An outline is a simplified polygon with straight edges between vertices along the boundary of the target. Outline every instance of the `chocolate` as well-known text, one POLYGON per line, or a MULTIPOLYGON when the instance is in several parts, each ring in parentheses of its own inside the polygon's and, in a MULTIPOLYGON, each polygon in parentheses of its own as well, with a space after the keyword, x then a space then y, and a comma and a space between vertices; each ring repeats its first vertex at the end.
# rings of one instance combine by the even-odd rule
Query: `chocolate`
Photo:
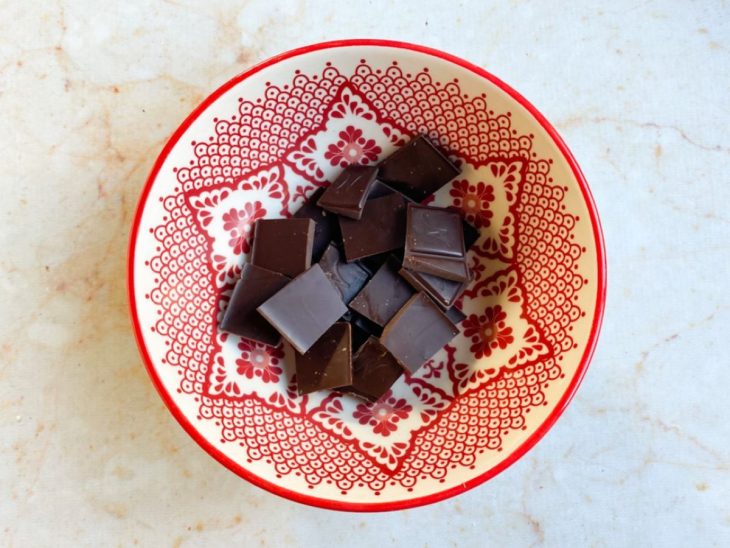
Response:
POLYGON ((399 149, 381 163, 378 176, 383 182, 417 202, 421 202, 459 174, 460 170, 444 155, 424 135, 420 135, 399 149))
POLYGON ((362 217, 359 221, 343 217, 339 218, 341 232, 345 255, 348 262, 397 249, 404 246, 406 218, 406 201, 398 192, 368 201, 363 209, 362 217))
POLYGON ((466 221, 462 219, 462 226, 464 245, 465 249, 469 250, 475 242, 479 239, 480 235, 480 231, 475 227, 466 221))
POLYGON ((370 401, 376 401, 385 394, 404 372, 403 368, 395 358, 381 343, 377 338, 371 336, 359 349, 353 358, 353 374, 352 383, 342 390, 352 393, 370 401))
POLYGON ((255 227, 252 257, 252 264, 293 278, 310 267, 312 254, 315 223, 309 218, 290 218, 288 219, 264 219, 257 221, 255 227))
POLYGON ((340 291, 343 300, 345 304, 349 303, 363 287, 369 279, 370 275, 369 271, 356 262, 350 263, 343 262, 340 257, 340 252, 334 245, 330 245, 325 252, 319 262, 319 264, 331 283, 340 291))
POLYGON ((241 277, 233 291, 220 327, 223 330, 255 341, 274 346, 278 344, 281 338, 279 333, 257 312, 256 308, 288 284, 290 279, 284 275, 249 264, 244 264, 241 277))
POLYGON ((258 312, 273 326, 277 329, 286 340, 300 353, 305 353, 347 310, 339 292, 331 283, 319 265, 315 264, 308 270, 296 277, 287 285, 257 308, 258 312))
POLYGON ((459 330, 428 296, 422 293, 417 293, 404 305, 385 327, 380 341, 403 366, 414 372, 426 361, 458 334, 459 330))
POLYGON ((458 325, 460 323, 465 319, 466 319, 466 315, 462 311, 457 308, 452 306, 452 307, 445 311, 445 314, 454 325, 458 325))
POLYGON ((326 210, 346 217, 358 220, 361 218, 363 209, 378 171, 377 167, 373 166, 349 165, 324 192, 316 204, 326 210))
POLYGON ((370 200, 389 195, 398 192, 381 181, 376 179, 370 189, 367 199, 370 200))
POLYGON ((409 299, 415 292, 410 286, 398 273, 401 267, 395 258, 391 257, 381 267, 355 298, 350 303, 350 308, 381 327, 385 326, 388 322, 409 299))
POLYGON ((339 227, 337 216, 326 211, 315 204, 326 190, 324 188, 320 188, 310 196, 310 197, 293 215, 294 218, 308 218, 314 220, 315 227, 311 263, 317 263, 331 242, 339 239, 339 227))
POLYGON ((465 255, 462 224, 460 216, 456 213, 447 209, 408 204, 406 230, 405 247, 403 265, 409 269, 456 281, 464 282, 468 280, 469 276, 465 255))
POLYGON ((363 316, 351 310, 351 317, 350 321, 352 328, 352 337, 353 351, 358 350, 370 336, 379 337, 382 333, 382 327, 369 320, 363 316))
POLYGON ((296 366, 297 387, 299 394, 307 394, 319 390, 337 388, 351 384, 353 380, 351 326, 346 322, 337 322, 331 327, 303 354, 296 354, 295 360, 296 366))
POLYGON ((469 282, 458 282, 419 272, 405 268, 400 269, 400 275, 416 289, 422 291, 428 295, 438 304, 445 309, 450 308, 463 292, 466 288, 469 282))

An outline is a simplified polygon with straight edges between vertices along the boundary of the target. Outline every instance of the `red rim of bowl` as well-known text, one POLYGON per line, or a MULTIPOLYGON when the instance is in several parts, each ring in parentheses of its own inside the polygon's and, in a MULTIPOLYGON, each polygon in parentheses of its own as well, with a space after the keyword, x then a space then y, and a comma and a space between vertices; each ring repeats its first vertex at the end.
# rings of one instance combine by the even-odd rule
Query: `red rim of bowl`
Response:
POLYGON ((213 457, 229 469, 250 482, 275 494, 298 502, 322 508, 345 511, 388 511, 416 507, 437 502, 467 491, 494 477, 516 462, 542 438, 554 424, 570 402, 584 376, 595 349, 604 313, 606 294, 606 263, 603 236, 597 210, 586 180, 572 154, 555 129, 537 109, 515 90, 482 68, 455 56, 429 47, 397 41, 374 39, 350 39, 319 43, 291 50, 257 64, 223 84, 194 109, 170 138, 155 162, 146 182, 136 209, 129 243, 127 276, 129 304, 136 340, 147 370, 157 390, 170 411, 188 434, 213 457), (188 128, 210 105, 231 88, 252 75, 281 61, 319 50, 358 46, 371 46, 403 49, 425 54, 451 62, 486 79, 509 95, 532 114, 547 132, 567 161, 579 185, 589 212, 596 248, 598 266, 597 292, 595 313, 586 348, 576 371, 561 399, 546 419, 526 440, 501 462, 476 477, 456 486, 437 492, 414 498, 382 503, 362 503, 341 501, 306 495, 272 483, 252 473, 222 453, 201 435, 176 404, 163 385, 146 349, 135 304, 134 277, 134 257, 141 216, 153 183, 168 155, 188 128))

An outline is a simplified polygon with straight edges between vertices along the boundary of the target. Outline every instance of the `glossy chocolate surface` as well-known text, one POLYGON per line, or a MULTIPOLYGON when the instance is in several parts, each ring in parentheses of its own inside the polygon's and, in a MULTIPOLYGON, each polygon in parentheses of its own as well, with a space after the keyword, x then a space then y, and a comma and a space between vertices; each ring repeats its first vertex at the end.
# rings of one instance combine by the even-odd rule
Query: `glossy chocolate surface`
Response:
POLYGON ((308 269, 311 264, 315 224, 310 218, 290 218, 288 219, 260 219, 255 226, 254 239, 251 263, 257 266, 283 274, 292 278, 308 269))
POLYGON ((427 137, 422 135, 413 139, 390 156, 381 162, 378 177, 385 183, 417 202, 421 202, 459 174, 460 170, 443 154, 435 147, 427 137))
POLYGON ((252 265, 246 263, 243 267, 241 278, 237 283, 233 291, 220 327, 223 330, 255 341, 274 346, 278 344, 281 338, 279 333, 257 312, 256 308, 288 284, 290 279, 284 275, 252 265))
POLYGON ((348 262, 400 248, 404 245, 406 218, 406 201, 398 192, 365 202, 361 219, 357 220, 340 217, 340 227, 345 255, 348 262))
POLYGON ((422 293, 417 293, 398 312, 385 327, 380 341, 398 360, 405 367, 414 372, 426 361, 459 333, 458 329, 430 298, 422 293))
POLYGON ((307 394, 319 390, 336 388, 352 384, 352 354, 351 325, 346 322, 337 322, 331 327, 303 354, 297 353, 295 358, 298 393, 307 394))
POLYGON ((343 261, 340 256, 340 251, 333 245, 329 245, 319 262, 319 264, 327 277, 340 292, 345 303, 346 304, 350 302, 366 284, 370 276, 370 272, 356 262, 348 263, 343 261))
POLYGON ((347 310, 340 293, 329 280, 320 266, 317 264, 295 278, 287 285, 257 308, 260 314, 279 331, 284 338, 300 353, 305 353, 347 310))
POLYGON ((373 185, 378 171, 377 167, 373 166, 349 165, 342 172, 329 187, 327 187, 317 203, 318 206, 328 211, 353 219, 361 219, 363 208, 373 185))
POLYGON ((353 376, 352 383, 345 390, 370 401, 376 401, 385 394, 404 372, 403 367, 387 349, 374 337, 369 337, 359 349, 353 358, 353 376))
POLYGON ((349 304, 350 308, 380 326, 384 326, 390 320, 415 292, 411 287, 399 274, 400 266, 396 258, 390 257, 381 267, 353 300, 349 304))

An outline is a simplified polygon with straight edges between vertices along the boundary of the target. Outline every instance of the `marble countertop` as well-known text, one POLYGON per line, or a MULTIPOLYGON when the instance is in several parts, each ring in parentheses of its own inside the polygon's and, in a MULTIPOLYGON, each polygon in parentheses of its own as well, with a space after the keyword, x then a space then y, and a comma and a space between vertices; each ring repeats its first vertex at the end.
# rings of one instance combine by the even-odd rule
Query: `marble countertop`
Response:
POLYGON ((247 1, 95 2, 76 0, 22 2, 12 0, 0 3, 0 216, 0 546, 87 545, 206 546, 224 545, 303 546, 722 546, 730 546, 730 360, 723 346, 730 330, 730 137, 730 11, 725 1, 617 1, 600 9, 587 2, 458 2, 445 9, 443 2, 363 2, 247 1), (556 125, 577 157, 592 187, 602 217, 609 257, 608 307, 598 351, 574 402, 550 433, 519 462, 488 483, 454 499, 419 509, 377 515, 333 513, 286 502, 237 478, 202 451, 168 413, 148 378, 135 345, 127 313, 125 270, 127 238, 136 199, 157 153, 187 113, 218 85, 255 62, 297 45, 350 36, 394 38, 438 47, 482 65, 521 91, 556 125))

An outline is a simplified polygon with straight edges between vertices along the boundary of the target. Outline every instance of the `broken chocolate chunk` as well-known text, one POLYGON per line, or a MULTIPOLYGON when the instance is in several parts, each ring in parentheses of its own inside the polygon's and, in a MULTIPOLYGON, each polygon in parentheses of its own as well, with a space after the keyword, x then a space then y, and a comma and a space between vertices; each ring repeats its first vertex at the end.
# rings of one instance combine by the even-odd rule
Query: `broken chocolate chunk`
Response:
POLYGON ((400 248, 404 246, 406 217, 406 201, 400 194, 394 193, 383 197, 367 201, 363 210, 362 218, 358 221, 343 217, 339 218, 343 245, 346 258, 348 262, 400 248))
POLYGON ((390 257, 381 267, 359 293, 350 303, 350 308, 381 327, 386 325, 390 320, 415 292, 410 286, 398 273, 400 266, 396 258, 390 257))
POLYGON ((352 384, 352 354, 351 327, 348 322, 337 322, 331 327, 303 354, 296 354, 295 360, 296 366, 297 386, 299 394, 306 394, 323 389, 332 389, 352 384))
POLYGON ((273 346, 277 345, 282 337, 255 309, 289 283, 290 279, 284 275, 249 264, 244 264, 241 279, 237 282, 220 326, 222 330, 259 342, 273 346))
POLYGON ((331 283, 320 266, 317 264, 295 278, 287 285, 257 308, 258 312, 273 326, 277 329, 286 340, 300 353, 305 353, 347 310, 339 292, 331 283))
POLYGON ((363 209, 376 177, 378 169, 374 166, 350 165, 344 170, 330 186, 326 188, 317 205, 326 210, 346 217, 358 220, 361 218, 363 209))
POLYGON ((398 361, 412 372, 416 371, 419 367, 459 333, 458 329, 430 298, 422 293, 416 293, 398 312, 385 327, 380 341, 393 355, 398 361))
POLYGON ((450 308, 467 287, 469 281, 461 282, 450 280, 404 268, 400 269, 400 275, 412 285, 416 289, 422 291, 428 295, 438 304, 445 309, 450 308))
POLYGON ((427 137, 420 135, 399 149, 381 163, 378 176, 383 182, 417 202, 421 202, 427 197, 432 194, 460 173, 460 169, 435 147, 427 137))
POLYGON ((371 336, 359 349, 353 358, 353 382, 342 391, 350 392, 370 401, 376 401, 385 394, 403 373, 404 369, 391 353, 380 342, 377 338, 371 336))
POLYGON ((340 291, 343 300, 345 304, 349 303, 363 287, 370 277, 370 273, 362 266, 356 262, 348 263, 341 260, 339 251, 334 245, 330 245, 325 252, 319 262, 320 265, 325 274, 336 288, 340 291))
POLYGON ((403 265, 409 269, 456 281, 464 282, 468 280, 469 276, 465 255, 462 224, 460 216, 456 213, 447 209, 408 204, 406 230, 405 247, 403 265))
POLYGON ((326 189, 320 188, 310 196, 308 200, 294 213, 293 218, 308 218, 313 220, 315 224, 315 228, 312 251, 312 256, 311 260, 312 264, 318 262, 330 243, 331 242, 339 239, 339 224, 336 215, 330 213, 315 205, 326 189))
POLYGON ((255 227, 252 257, 252 264, 290 277, 294 277, 308 269, 311 262, 315 224, 310 218, 291 218, 287 219, 264 219, 257 221, 255 227))

